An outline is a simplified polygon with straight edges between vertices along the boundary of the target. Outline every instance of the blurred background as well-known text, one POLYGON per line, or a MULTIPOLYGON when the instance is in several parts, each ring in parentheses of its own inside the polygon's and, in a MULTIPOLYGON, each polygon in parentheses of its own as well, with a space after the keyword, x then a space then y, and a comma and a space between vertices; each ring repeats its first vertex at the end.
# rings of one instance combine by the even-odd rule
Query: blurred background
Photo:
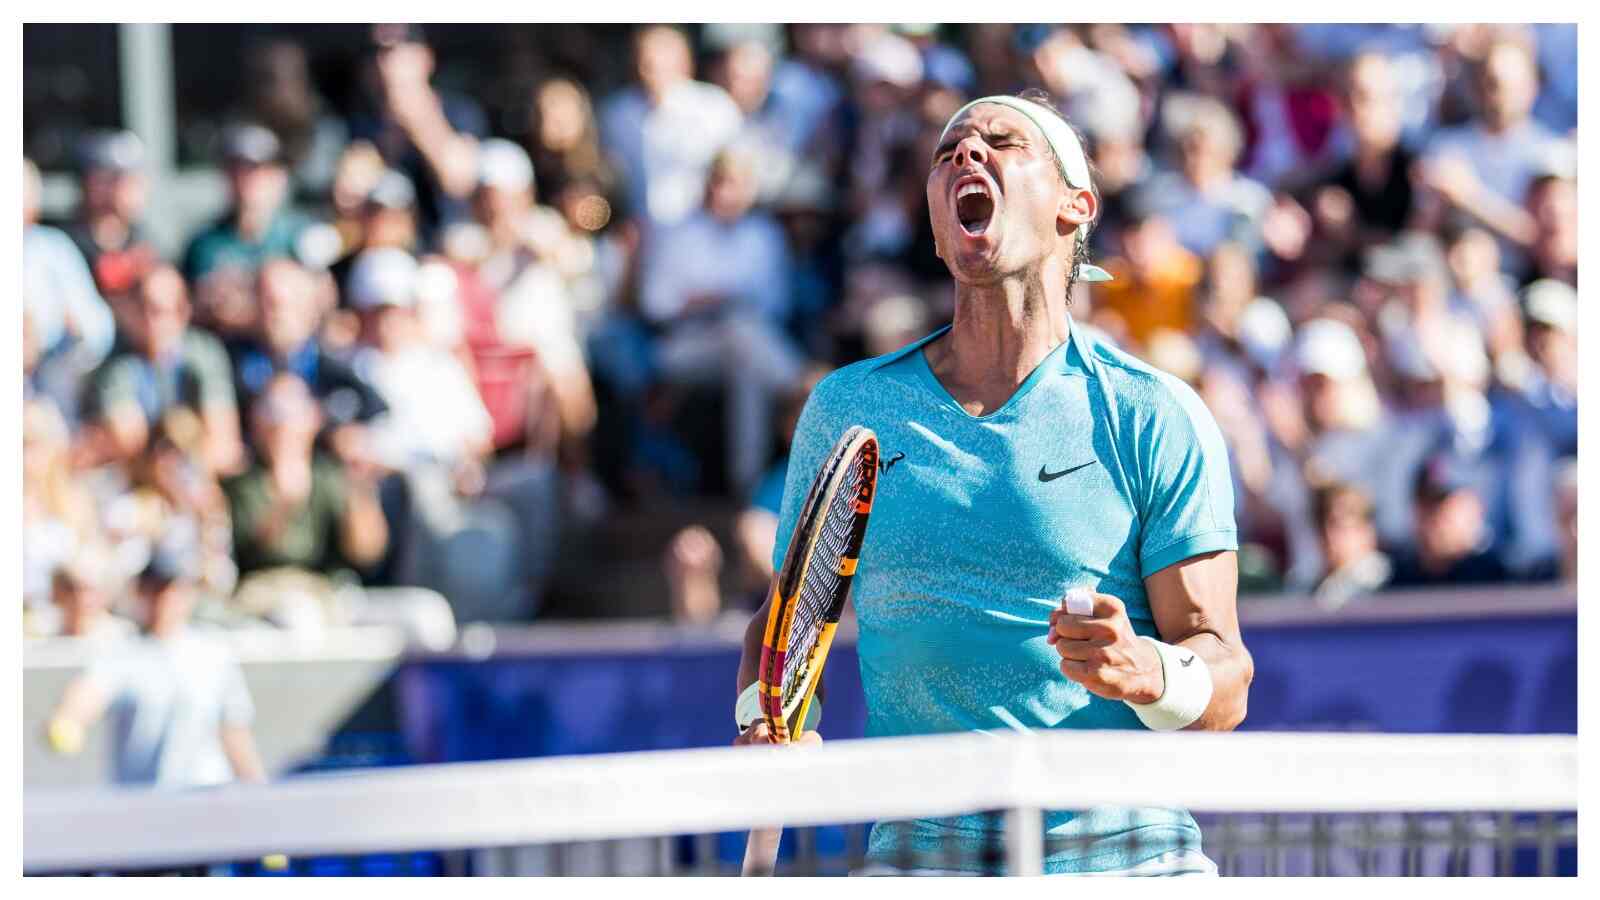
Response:
MULTIPOLYGON (((266 770, 723 744, 739 636, 767 581, 788 439, 809 387, 834 367, 897 348, 947 322, 954 294, 928 230, 924 184, 931 148, 947 117, 972 96, 1042 87, 1087 138, 1105 201, 1091 253, 1117 280, 1077 289, 1074 320, 1195 386, 1223 428, 1235 477, 1245 629, 1259 668, 1249 727, 1427 731, 1576 731, 1577 32, 1574 25, 808 25, 596 26, 572 25, 25 25, 23 624, 29 735, 47 733, 80 671, 130 720, 200 685, 224 722, 252 729, 266 770), (179 627, 227 649, 217 656, 126 663, 135 634, 179 627)), ((28 744, 27 783, 192 781, 194 768, 127 763, 129 734, 100 728, 86 753, 59 733, 28 744)), ((849 634, 829 672, 832 734, 861 733, 849 634)), ((232 774, 257 770, 229 737, 232 774)))

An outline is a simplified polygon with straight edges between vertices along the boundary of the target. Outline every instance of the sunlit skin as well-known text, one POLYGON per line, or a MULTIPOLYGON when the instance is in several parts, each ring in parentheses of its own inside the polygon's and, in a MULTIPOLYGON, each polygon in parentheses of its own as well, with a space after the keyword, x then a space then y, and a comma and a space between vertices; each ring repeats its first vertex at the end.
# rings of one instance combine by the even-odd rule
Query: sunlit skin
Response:
MULTIPOLYGON (((1095 220, 1099 201, 1090 187, 1069 185, 1042 130, 1025 114, 1002 104, 981 104, 959 115, 934 149, 925 193, 937 252, 955 280, 955 306, 951 330, 922 347, 926 362, 944 389, 969 414, 982 417, 1003 405, 1046 357, 1069 338, 1068 275, 1074 262, 1079 227, 1095 220)), ((1253 664, 1239 634, 1236 609, 1237 555, 1220 550, 1175 563, 1145 578, 1147 601, 1161 638, 1205 658, 1214 689, 1206 711, 1186 727, 1195 730, 1232 730, 1244 717, 1253 664)), ((1070 614, 1063 608, 1052 611, 1045 637, 1061 658, 1060 673, 1103 699, 1148 705, 1163 697, 1166 687, 1160 656, 1152 645, 1136 636, 1122 599, 1095 592, 1090 615, 1070 614)), ((736 684, 740 691, 755 682, 768 604, 762 604, 747 627, 736 684)), ((743 731, 734 744, 765 744, 774 740, 759 720, 743 731)))
POLYGON ((1067 187, 1043 133, 1024 115, 1008 107, 987 104, 974 107, 954 122, 935 151, 925 188, 936 247, 956 283, 955 317, 951 333, 927 346, 927 356, 933 371, 970 412, 978 416, 1003 404, 1039 362, 1068 336, 1065 287, 1080 224, 1094 220, 1098 202, 1091 189, 1067 187), (993 202, 986 226, 963 227, 956 197, 961 189, 978 184, 993 202))

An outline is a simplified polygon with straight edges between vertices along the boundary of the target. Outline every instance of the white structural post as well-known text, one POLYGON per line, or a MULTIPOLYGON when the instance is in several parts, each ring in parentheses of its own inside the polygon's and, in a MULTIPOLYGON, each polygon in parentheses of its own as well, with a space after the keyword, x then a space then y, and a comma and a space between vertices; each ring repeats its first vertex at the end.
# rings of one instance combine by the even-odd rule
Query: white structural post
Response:
MULTIPOLYGON (((170 184, 176 168, 175 82, 170 25, 163 23, 118 24, 120 93, 124 127, 136 134, 144 144, 152 191, 158 196, 164 185, 170 184)), ((156 233, 158 242, 170 247, 175 237, 171 232, 178 226, 166 211, 167 204, 151 204, 148 224, 156 233)))
POLYGON ((1005 818, 1005 837, 1007 874, 1014 876, 1043 875, 1043 827, 1042 810, 1037 807, 1015 807, 1007 810, 1005 818))

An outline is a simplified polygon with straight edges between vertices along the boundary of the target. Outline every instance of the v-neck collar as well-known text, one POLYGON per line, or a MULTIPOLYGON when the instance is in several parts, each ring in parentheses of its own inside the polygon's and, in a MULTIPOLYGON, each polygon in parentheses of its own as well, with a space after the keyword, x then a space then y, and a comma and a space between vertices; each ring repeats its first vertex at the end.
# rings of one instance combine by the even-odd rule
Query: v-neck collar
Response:
POLYGON ((953 326, 948 324, 888 357, 882 364, 887 364, 909 356, 913 357, 910 361, 919 379, 942 401, 967 418, 977 422, 991 421, 1013 409, 1048 374, 1074 374, 1092 378, 1091 355, 1083 342, 1088 339, 1083 329, 1074 322, 1068 314, 1069 336, 1040 362, 999 408, 980 416, 973 416, 955 399, 934 373, 926 357, 925 350, 926 346, 949 332, 953 326))

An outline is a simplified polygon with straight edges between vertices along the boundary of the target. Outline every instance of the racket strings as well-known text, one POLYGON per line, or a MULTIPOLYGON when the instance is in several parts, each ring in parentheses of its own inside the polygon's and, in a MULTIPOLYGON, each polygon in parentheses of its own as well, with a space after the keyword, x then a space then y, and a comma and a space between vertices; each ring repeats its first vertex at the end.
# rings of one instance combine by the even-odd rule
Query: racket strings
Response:
POLYGON ((824 624, 835 618, 844 600, 847 577, 839 573, 840 563, 851 551, 856 515, 856 497, 863 474, 863 465, 852 465, 850 475, 830 499, 819 529, 817 544, 802 582, 790 634, 791 642, 786 655, 782 681, 784 706, 788 706, 805 682, 811 659, 824 624))

